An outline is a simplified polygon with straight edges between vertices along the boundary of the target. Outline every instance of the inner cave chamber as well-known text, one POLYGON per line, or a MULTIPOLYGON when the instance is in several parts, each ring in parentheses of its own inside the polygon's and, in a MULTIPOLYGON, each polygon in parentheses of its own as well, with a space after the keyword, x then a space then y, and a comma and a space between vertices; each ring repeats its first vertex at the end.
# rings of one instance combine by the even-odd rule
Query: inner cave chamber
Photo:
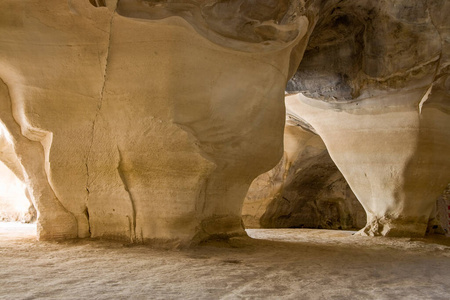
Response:
POLYGON ((422 236, 427 233, 445 233, 442 209, 448 198, 441 195, 450 181, 450 48, 444 11, 450 13, 449 1, 338 1, 236 0, 224 1, 78 0, 63 1, 3 0, 0 9, 10 13, 0 20, 0 120, 2 129, 0 158, 26 186, 26 193, 36 210, 38 239, 105 238, 135 242, 195 244, 208 239, 245 235, 244 227, 310 227, 340 229, 362 228, 358 234, 372 236, 422 236))

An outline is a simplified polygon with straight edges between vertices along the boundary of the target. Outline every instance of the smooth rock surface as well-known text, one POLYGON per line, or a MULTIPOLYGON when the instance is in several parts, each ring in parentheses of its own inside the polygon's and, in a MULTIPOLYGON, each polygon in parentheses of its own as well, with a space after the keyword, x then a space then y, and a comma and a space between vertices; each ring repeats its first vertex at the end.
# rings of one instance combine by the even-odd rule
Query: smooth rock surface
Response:
POLYGON ((284 107, 283 100, 286 82, 295 71, 306 44, 309 23, 300 2, 268 1, 255 6, 245 1, 235 1, 231 3, 195 1, 163 2, 126 0, 120 1, 7 1, 0 2, 1 15, 0 26, 0 115, 9 151, 2 159, 23 178, 38 213, 38 236, 42 239, 101 237, 141 242, 146 241, 180 243, 196 242, 214 236, 245 235, 240 216, 242 203, 250 183, 258 175, 272 168, 281 157, 284 107), (235 22, 226 21, 232 15, 235 22))
POLYGON ((40 239, 100 237, 139 242, 149 241, 176 244, 194 243, 209 238, 245 235, 241 220, 242 202, 253 179, 274 167, 283 155, 284 91, 288 79, 295 75, 286 89, 299 95, 288 97, 289 104, 308 129, 320 135, 332 158, 367 212, 368 222, 361 235, 420 236, 436 223, 436 200, 450 181, 450 81, 449 2, 445 0, 343 1, 232 0, 228 1, 72 0, 2 0, 0 4, 0 145, 2 149, 0 160, 23 182, 38 214, 38 235, 40 239))
POLYGON ((340 1, 339 5, 323 13, 315 28, 298 71, 288 86, 288 91, 303 93, 288 98, 288 105, 310 124, 323 139, 332 158, 363 205, 368 215, 368 225, 359 233, 368 235, 411 236, 422 236, 426 232, 429 221, 435 218, 436 211, 435 206, 436 200, 450 181, 450 87, 449 82, 450 50, 448 18, 442 16, 450 14, 450 5, 448 1, 399 1, 340 1))
POLYGON ((288 112, 287 124, 285 128, 284 141, 285 155, 278 165, 273 169, 261 175, 254 180, 245 199, 242 214, 244 223, 247 228, 316 228, 339 229, 362 228, 366 223, 366 216, 364 210, 330 157, 323 142, 319 136, 302 128, 296 118, 288 112))
POLYGON ((420 133, 418 118, 420 114, 412 108, 409 112, 391 112, 362 115, 317 108, 312 100, 299 95, 289 100, 302 111, 303 115, 321 134, 333 159, 363 205, 368 215, 369 223, 362 232, 371 235, 423 235, 426 230, 438 197, 442 192, 448 181, 449 158, 444 153, 450 152, 450 145, 445 142, 449 140, 447 130, 448 116, 437 111, 437 115, 441 117, 441 125, 434 128, 433 132, 427 131, 427 137, 434 138, 433 142, 420 133))

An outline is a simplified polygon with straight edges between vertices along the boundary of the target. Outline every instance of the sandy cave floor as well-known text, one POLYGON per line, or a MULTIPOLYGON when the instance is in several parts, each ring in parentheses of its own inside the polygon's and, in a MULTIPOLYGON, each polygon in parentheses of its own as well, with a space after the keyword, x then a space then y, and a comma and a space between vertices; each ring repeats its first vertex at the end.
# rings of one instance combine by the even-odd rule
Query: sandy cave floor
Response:
POLYGON ((190 249, 166 250, 140 245, 128 245, 116 242, 93 240, 80 240, 60 242, 36 242, 34 225, 0 223, 0 299, 263 299, 450 299, 450 238, 407 239, 375 238, 352 236, 352 232, 340 231, 295 229, 247 230, 250 238, 233 238, 228 243, 213 242, 190 249))

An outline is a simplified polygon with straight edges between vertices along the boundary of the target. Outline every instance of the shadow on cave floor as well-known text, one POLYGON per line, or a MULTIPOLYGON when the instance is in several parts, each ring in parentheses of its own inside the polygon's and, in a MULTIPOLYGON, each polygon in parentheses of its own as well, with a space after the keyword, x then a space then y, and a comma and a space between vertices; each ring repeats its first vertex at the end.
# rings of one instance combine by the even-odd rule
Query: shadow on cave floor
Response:
MULTIPOLYGON (((435 235, 427 236, 423 238, 401 238, 379 237, 367 237, 356 235, 357 230, 339 230, 317 229, 293 228, 286 229, 281 228, 279 229, 245 229, 249 237, 236 237, 225 240, 209 240, 191 248, 181 247, 173 247, 178 251, 190 251, 191 249, 212 248, 246 248, 249 250, 254 250, 267 247, 274 248, 285 247, 290 248, 315 247, 341 249, 351 248, 354 249, 358 248, 363 249, 368 247, 372 249, 387 247, 391 249, 406 250, 410 250, 419 249, 428 251, 441 249, 441 246, 446 246, 450 248, 450 236, 435 235)), ((145 247, 155 249, 171 250, 168 246, 163 246, 148 244, 130 244, 119 241, 96 239, 79 239, 51 242, 36 242, 36 224, 29 224, 18 222, 0 222, 0 242, 7 241, 24 242, 61 245, 76 245, 89 244, 98 247, 106 246, 116 248, 124 247, 128 248, 133 247, 145 247)))
MULTIPOLYGON (((219 248, 247 248, 249 249, 263 247, 280 247, 284 246, 289 248, 304 247, 310 248, 315 246, 337 248, 345 248, 388 247, 394 249, 422 249, 442 246, 446 246, 450 247, 450 237, 439 235, 433 235, 422 238, 399 238, 377 237, 367 237, 355 235, 358 231, 347 230, 310 229, 298 228, 291 228, 289 229, 245 229, 249 237, 235 237, 228 240, 209 240, 193 247, 193 249, 214 247, 219 248)), ((36 224, 29 224, 18 222, 0 222, 0 242, 10 240, 34 243, 36 238, 36 224)), ((158 249, 158 246, 150 244, 131 244, 118 241, 95 239, 78 239, 55 242, 41 242, 39 243, 65 245, 90 244, 95 243, 99 247, 105 245, 119 247, 146 247, 158 249)), ((174 247, 178 250, 184 250, 189 251, 190 248, 180 247, 174 247)), ((166 250, 169 247, 162 247, 166 250)))

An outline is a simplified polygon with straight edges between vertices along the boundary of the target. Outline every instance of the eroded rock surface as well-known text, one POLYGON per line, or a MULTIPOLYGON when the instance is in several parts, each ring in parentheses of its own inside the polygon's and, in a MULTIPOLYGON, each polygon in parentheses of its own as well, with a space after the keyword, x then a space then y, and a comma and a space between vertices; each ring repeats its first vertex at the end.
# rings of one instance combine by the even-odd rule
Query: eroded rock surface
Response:
POLYGON ((256 176, 274 167, 282 155, 282 135, 284 123, 284 87, 296 69, 311 29, 300 2, 280 1, 264 1, 257 3, 246 1, 147 1, 130 0, 114 1, 82 0, 18 1, 6 0, 0 5, 0 56, 0 119, 5 132, 3 143, 8 150, 1 158, 23 178, 38 213, 38 234, 40 238, 104 237, 134 241, 172 241, 178 243, 202 240, 211 236, 225 236, 244 234, 240 215, 242 203, 249 185, 256 176))
POLYGON ((278 165, 273 169, 261 175, 254 180, 245 199, 243 209, 243 220, 246 227, 253 228, 304 228, 351 229, 364 227, 366 223, 366 215, 361 205, 356 198, 343 177, 331 159, 320 137, 315 134, 304 129, 299 124, 299 120, 288 113, 288 117, 284 137, 285 155, 278 165))
POLYGON ((288 105, 310 124, 323 139, 332 158, 363 205, 368 215, 368 224, 360 233, 368 235, 421 236, 425 233, 429 220, 434 219, 436 200, 450 181, 450 83, 449 70, 450 62, 449 23, 450 3, 446 1, 340 1, 336 7, 329 3, 329 9, 323 10, 298 71, 288 86, 289 91, 302 93, 288 98, 288 105))
POLYGON ((362 233, 370 235, 423 235, 432 216, 435 200, 450 180, 449 51, 448 1, 371 1, 197 0, 161 1, 139 0, 22 0, 2 0, 0 4, 0 80, 1 160, 26 184, 28 193, 38 212, 38 234, 40 238, 108 237, 133 241, 171 241, 176 244, 202 240, 212 236, 225 237, 244 234, 241 219, 242 202, 253 178, 275 166, 283 154, 284 90, 288 79, 294 74, 308 44, 303 63, 288 87, 289 92, 302 93, 288 98, 289 105, 323 140, 333 160, 366 210, 370 221, 362 233))

